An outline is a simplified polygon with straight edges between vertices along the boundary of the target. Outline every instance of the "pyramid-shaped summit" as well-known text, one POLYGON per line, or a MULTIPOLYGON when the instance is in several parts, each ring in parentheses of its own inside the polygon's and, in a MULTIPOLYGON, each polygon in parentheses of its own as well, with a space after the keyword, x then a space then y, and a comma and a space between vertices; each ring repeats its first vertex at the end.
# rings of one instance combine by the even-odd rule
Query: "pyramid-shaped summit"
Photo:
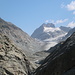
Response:
POLYGON ((46 23, 48 24, 43 23, 42 26, 45 27, 50 27, 55 28, 55 25, 52 23, 46 23))

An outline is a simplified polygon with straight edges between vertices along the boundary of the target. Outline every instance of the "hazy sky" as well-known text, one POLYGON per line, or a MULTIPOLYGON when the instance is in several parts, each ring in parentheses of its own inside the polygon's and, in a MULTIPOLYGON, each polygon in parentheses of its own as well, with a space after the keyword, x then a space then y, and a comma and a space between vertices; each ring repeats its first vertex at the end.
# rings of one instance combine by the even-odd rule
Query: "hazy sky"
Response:
POLYGON ((33 31, 37 28, 43 23, 51 22, 55 24, 57 27, 62 25, 63 26, 69 26, 74 27, 75 25, 75 0, 0 0, 0 17, 5 20, 14 24, 19 27, 24 31, 28 33, 30 35, 31 35, 33 31))

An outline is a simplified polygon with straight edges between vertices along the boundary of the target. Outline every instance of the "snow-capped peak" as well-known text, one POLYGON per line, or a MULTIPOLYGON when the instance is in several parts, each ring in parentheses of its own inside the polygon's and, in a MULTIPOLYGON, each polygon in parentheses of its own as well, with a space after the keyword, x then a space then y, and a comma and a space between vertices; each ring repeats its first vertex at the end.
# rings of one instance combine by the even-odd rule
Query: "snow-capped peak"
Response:
MULTIPOLYGON (((44 41, 44 40, 48 39, 55 38, 62 35, 63 35, 64 37, 67 32, 68 31, 71 30, 69 28, 65 27, 55 27, 55 25, 51 23, 46 23, 48 24, 43 23, 39 28, 37 28, 31 36, 34 38, 36 38, 44 41), (66 30, 67 30, 67 31, 66 31, 66 30)), ((59 39, 60 39, 60 38, 59 37, 59 39)), ((56 40, 57 40, 57 39, 56 38, 56 40)))
POLYGON ((47 23, 46 25, 45 23, 43 24, 38 28, 37 28, 31 36, 34 38, 41 40, 46 43, 46 49, 47 49, 55 45, 62 40, 63 37, 67 34, 70 29, 71 28, 60 26, 62 27, 55 27, 55 25, 51 23, 47 23))
POLYGON ((59 27, 55 27, 55 25, 51 23, 47 23, 46 25, 45 23, 43 24, 38 28, 37 28, 31 36, 34 38, 41 40, 42 40, 42 41, 47 43, 48 45, 47 44, 47 48, 49 44, 49 46, 53 47, 51 46, 53 46, 59 42, 60 40, 61 42, 62 37, 63 37, 67 34, 70 29, 71 28, 63 27, 64 26, 59 27), (55 43, 55 44, 54 45, 54 43, 55 43))

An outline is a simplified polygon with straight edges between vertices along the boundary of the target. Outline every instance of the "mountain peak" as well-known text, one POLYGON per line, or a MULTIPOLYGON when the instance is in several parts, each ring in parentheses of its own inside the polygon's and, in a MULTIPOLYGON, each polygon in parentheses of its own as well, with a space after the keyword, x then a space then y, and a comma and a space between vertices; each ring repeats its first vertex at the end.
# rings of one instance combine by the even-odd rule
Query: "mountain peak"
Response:
POLYGON ((55 28, 55 25, 52 23, 46 23, 48 24, 43 23, 42 26, 45 27, 50 27, 55 28))

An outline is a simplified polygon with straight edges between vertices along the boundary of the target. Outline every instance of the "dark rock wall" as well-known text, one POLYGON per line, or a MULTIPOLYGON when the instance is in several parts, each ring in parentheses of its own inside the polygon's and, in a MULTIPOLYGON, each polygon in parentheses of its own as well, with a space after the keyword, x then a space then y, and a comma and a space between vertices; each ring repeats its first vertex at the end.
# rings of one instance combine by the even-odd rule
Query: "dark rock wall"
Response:
POLYGON ((72 68, 74 68, 75 67, 75 33, 64 42, 56 49, 45 59, 43 64, 36 70, 35 75, 75 75, 75 72, 74 72, 75 70, 75 69, 73 69, 72 68), (71 69, 71 71, 69 70, 71 69), (74 70, 73 72, 72 70, 74 70))

